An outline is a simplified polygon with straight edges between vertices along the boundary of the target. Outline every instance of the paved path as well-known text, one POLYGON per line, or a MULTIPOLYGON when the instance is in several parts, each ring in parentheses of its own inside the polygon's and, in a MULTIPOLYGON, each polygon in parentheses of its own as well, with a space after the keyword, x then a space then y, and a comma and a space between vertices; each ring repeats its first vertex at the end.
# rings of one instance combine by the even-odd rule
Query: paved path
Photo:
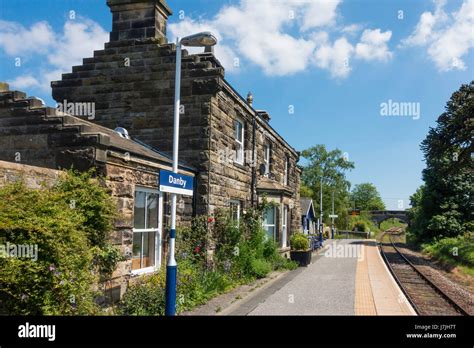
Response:
MULTIPOLYGON (((357 262, 357 257, 325 257, 320 253, 316 260, 277 291, 269 296, 247 314, 252 315, 355 315, 354 301, 355 291, 355 281, 357 262)), ((337 245, 360 245, 361 241, 353 240, 339 240, 337 245)))

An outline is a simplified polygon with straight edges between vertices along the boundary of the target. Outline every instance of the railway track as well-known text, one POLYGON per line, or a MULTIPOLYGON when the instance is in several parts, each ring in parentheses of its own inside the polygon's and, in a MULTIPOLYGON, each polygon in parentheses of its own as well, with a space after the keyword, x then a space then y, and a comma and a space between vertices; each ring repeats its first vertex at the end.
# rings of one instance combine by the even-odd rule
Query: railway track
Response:
POLYGON ((397 228, 392 228, 384 232, 380 239, 379 247, 381 254, 392 274, 407 298, 418 315, 469 315, 466 311, 431 281, 399 251, 393 239, 399 237, 401 233, 401 229, 397 228), (388 238, 388 242, 383 240, 388 238))

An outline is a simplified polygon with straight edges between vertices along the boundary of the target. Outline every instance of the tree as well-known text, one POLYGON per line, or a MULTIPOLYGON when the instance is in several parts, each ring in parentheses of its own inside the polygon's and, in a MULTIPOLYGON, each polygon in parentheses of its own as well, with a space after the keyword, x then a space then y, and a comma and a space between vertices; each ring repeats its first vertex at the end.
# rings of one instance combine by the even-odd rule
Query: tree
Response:
POLYGON ((376 188, 373 184, 369 183, 362 183, 355 186, 350 195, 350 200, 355 203, 355 207, 364 211, 371 210, 384 210, 385 206, 376 188))
POLYGON ((354 168, 354 163, 348 160, 339 149, 328 151, 324 145, 317 145, 302 151, 302 157, 307 160, 307 164, 303 166, 302 181, 303 188, 301 192, 312 193, 311 197, 313 198, 316 214, 319 215, 320 207, 320 183, 322 178, 323 186, 323 209, 324 215, 323 219, 327 222, 330 221, 328 216, 332 211, 332 194, 334 191, 334 199, 335 211, 339 216, 335 223, 339 228, 343 228, 346 221, 347 211, 349 207, 349 197, 350 183, 346 178, 346 172, 354 168))
POLYGON ((462 85, 459 90, 453 93, 445 108, 445 112, 438 117, 436 127, 430 129, 427 136, 420 146, 425 158, 426 166, 422 174, 425 185, 412 196, 412 213, 415 223, 409 228, 419 242, 432 240, 437 237, 453 237, 474 230, 474 222, 472 216, 472 207, 471 203, 474 191, 473 172, 471 155, 474 151, 471 139, 473 130, 474 102, 474 81, 467 85, 462 85))
POLYGON ((301 184, 300 187, 300 196, 303 197, 313 197, 314 195, 314 193, 312 189, 303 184, 301 184))
POLYGON ((93 172, 78 173, 71 171, 63 174, 55 186, 38 189, 29 188, 21 181, 10 184, 0 188, 0 245, 34 246, 36 250, 35 257, 0 257, 0 313, 20 315, 85 315, 100 313, 95 298, 101 286, 100 281, 109 279, 121 258, 121 251, 111 244, 111 235, 115 213, 115 203, 99 178, 93 178, 93 172))

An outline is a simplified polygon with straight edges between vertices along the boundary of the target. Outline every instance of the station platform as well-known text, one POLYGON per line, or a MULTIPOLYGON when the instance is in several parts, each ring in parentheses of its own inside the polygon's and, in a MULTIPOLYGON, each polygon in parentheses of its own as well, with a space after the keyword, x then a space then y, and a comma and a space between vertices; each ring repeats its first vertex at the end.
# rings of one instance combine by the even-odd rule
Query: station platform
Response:
POLYGON ((210 315, 347 315, 403 315, 417 315, 394 279, 379 253, 375 240, 347 239, 340 240, 325 240, 323 248, 313 253, 312 262, 308 267, 301 267, 293 271, 281 273, 266 281, 251 287, 247 285, 233 291, 229 294, 222 295, 189 314, 210 315), (219 308, 218 314, 215 308, 219 308))
POLYGON ((366 240, 363 245, 363 252, 365 256, 358 261, 356 270, 355 289, 355 301, 354 305, 355 315, 416 315, 416 313, 394 279, 380 254, 375 240, 366 240))

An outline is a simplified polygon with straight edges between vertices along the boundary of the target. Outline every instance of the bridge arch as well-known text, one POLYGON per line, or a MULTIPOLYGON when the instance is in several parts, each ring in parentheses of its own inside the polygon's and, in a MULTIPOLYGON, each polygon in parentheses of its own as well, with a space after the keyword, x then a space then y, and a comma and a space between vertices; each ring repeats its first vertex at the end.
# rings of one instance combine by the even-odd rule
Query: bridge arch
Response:
POLYGON ((410 220, 406 211, 384 210, 377 210, 373 211, 369 211, 371 218, 371 219, 379 228, 383 221, 394 218, 405 223, 410 224, 410 220))

